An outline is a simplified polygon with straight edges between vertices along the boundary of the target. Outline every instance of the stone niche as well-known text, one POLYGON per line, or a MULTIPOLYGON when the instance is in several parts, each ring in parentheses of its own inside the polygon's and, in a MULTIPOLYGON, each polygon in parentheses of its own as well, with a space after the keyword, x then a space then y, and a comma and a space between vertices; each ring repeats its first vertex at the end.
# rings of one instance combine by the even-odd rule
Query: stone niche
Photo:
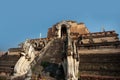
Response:
POLYGON ((54 25, 50 28, 48 30, 47 36, 48 38, 52 38, 55 37, 60 38, 65 35, 70 35, 72 33, 82 34, 86 34, 89 33, 89 32, 84 23, 78 23, 74 21, 64 21, 60 22, 54 25))

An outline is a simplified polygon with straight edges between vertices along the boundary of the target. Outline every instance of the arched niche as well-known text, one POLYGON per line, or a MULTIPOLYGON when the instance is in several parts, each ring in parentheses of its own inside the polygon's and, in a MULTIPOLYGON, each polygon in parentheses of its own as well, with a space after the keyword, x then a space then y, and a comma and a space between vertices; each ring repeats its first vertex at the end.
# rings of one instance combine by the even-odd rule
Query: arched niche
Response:
POLYGON ((66 36, 70 34, 70 25, 65 21, 64 21, 60 23, 56 26, 57 30, 57 34, 58 36, 56 37, 61 38, 63 38, 61 37, 66 36))
POLYGON ((61 27, 61 38, 63 36, 67 36, 67 28, 65 24, 62 24, 61 27))

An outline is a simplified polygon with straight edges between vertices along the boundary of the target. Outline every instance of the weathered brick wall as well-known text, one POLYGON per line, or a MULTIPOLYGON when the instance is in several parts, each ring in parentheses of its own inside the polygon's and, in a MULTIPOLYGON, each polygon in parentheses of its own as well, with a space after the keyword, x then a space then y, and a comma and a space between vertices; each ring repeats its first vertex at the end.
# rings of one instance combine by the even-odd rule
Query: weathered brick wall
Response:
MULTIPOLYGON (((70 33, 76 33, 81 34, 85 34, 89 33, 89 32, 84 23, 80 23, 69 21, 65 21, 71 26, 70 29, 70 33)), ((56 26, 61 23, 57 23, 57 24, 52 26, 52 27, 48 29, 47 37, 50 38, 56 36, 56 30, 57 32, 56 26)))
POLYGON ((70 23, 69 21, 69 23, 71 26, 70 30, 72 34, 73 33, 85 34, 89 33, 89 32, 84 23, 80 24, 76 23, 70 23))
POLYGON ((88 80, 95 80, 97 79, 95 78, 100 78, 96 80, 102 80, 102 79, 107 80, 111 79, 111 80, 115 79, 115 80, 119 78, 120 80, 120 67, 119 69, 120 63, 119 64, 120 58, 120 56, 119 58, 120 54, 120 50, 119 49, 115 49, 119 51, 118 52, 114 50, 111 52, 112 48, 109 52, 106 48, 107 52, 102 51, 102 49, 96 49, 96 53, 93 52, 92 54, 92 52, 93 50, 86 52, 86 50, 84 51, 80 51, 82 52, 78 54, 80 55, 79 61, 80 59, 79 70, 79 77, 80 75, 82 80, 86 80, 87 78, 91 78, 88 80), (106 76, 108 77, 105 77, 106 76))

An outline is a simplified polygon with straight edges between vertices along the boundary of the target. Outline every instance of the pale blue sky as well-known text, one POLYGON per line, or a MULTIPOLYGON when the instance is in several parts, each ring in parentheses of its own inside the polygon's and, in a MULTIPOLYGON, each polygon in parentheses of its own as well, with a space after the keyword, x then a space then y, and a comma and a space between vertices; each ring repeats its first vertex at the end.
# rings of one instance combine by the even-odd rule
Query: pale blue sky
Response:
POLYGON ((63 20, 73 20, 79 22, 84 22, 89 30, 92 32, 96 32, 101 31, 101 27, 104 27, 106 31, 107 30, 116 30, 116 32, 120 34, 120 0, 0 0, 0 50, 6 50, 11 47, 16 47, 20 42, 24 41, 28 38, 29 39, 33 38, 37 38, 39 37, 39 33, 42 33, 42 37, 46 37, 48 28, 55 24, 56 23, 63 20))

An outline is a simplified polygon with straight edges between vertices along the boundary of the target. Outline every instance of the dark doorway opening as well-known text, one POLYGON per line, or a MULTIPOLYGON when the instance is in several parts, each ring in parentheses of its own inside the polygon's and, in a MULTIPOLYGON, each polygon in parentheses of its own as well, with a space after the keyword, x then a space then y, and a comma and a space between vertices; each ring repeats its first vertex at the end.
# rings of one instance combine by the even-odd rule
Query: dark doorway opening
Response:
POLYGON ((67 28, 65 24, 61 25, 61 37, 67 36, 67 28))

